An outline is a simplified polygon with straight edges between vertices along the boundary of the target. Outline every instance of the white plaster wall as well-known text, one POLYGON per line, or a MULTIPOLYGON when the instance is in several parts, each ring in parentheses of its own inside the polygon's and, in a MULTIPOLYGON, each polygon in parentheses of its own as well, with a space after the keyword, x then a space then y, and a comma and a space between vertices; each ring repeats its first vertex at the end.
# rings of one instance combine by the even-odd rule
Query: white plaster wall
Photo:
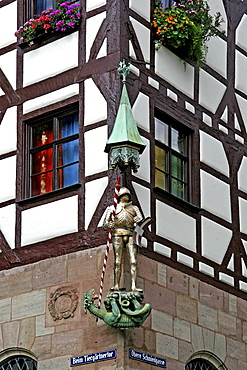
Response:
POLYGON ((104 152, 105 146, 107 139, 107 125, 100 127, 86 132, 84 137, 85 139, 85 175, 88 176, 108 169, 108 154, 104 152))
POLYGON ((0 55, 0 66, 5 75, 14 89, 16 89, 16 50, 14 50, 7 53, 0 55))
POLYGON ((239 106, 244 122, 245 127, 247 130, 247 103, 246 99, 242 98, 240 95, 236 94, 234 95, 236 96, 239 106))
POLYGON ((225 86, 216 79, 209 74, 203 70, 201 68, 199 76, 199 103, 206 108, 212 112, 215 113, 216 110, 225 92, 226 88, 225 86))
POLYGON ((218 171, 227 176, 229 176, 229 167, 226 155, 222 143, 218 140, 212 137, 206 133, 202 131, 200 131, 200 144, 201 148, 200 155, 200 160, 204 163, 208 165, 218 171))
POLYGON ((208 42, 207 44, 208 48, 207 59, 206 57, 207 64, 224 77, 226 77, 226 60, 227 48, 227 44, 225 41, 218 37, 212 37, 208 42))
POLYGON ((17 138, 17 132, 16 127, 17 121, 16 114, 17 110, 16 107, 14 107, 7 109, 7 110, 0 126, 0 155, 11 151, 16 150, 17 138))
POLYGON ((169 82, 173 86, 180 90, 185 94, 192 98, 193 98, 194 94, 194 69, 191 65, 187 64, 185 69, 183 62, 173 53, 165 47, 161 46, 160 49, 155 51, 155 71, 157 75, 169 82))
POLYGON ((140 92, 138 95, 136 100, 132 108, 132 111, 135 119, 138 126, 149 132, 149 97, 146 95, 140 92))
POLYGON ((2 174, 0 184, 0 202, 6 201, 15 198, 15 194, 16 172, 16 156, 12 156, 7 158, 0 160, 0 173, 2 174))
POLYGON ((230 242, 232 235, 232 231, 204 217, 202 217, 202 255, 207 258, 219 264, 221 264, 230 242))
POLYGON ((241 198, 239 198, 239 202, 240 216, 240 231, 244 233, 247 233, 247 201, 241 198))
POLYGON ((56 201, 43 205, 31 208, 22 212, 21 217, 22 230, 21 235, 21 245, 23 246, 55 237, 79 231, 78 230, 78 196, 71 197, 56 201))
POLYGON ((146 145, 146 146, 143 153, 140 156, 140 166, 137 173, 133 173, 133 175, 138 177, 148 182, 150 182, 150 151, 149 140, 145 139, 147 138, 142 137, 142 139, 146 145))
POLYGON ((78 31, 71 34, 53 42, 34 50, 28 52, 24 54, 24 66, 23 70, 24 72, 23 85, 26 86, 53 76, 77 66, 78 66, 78 31))
POLYGON ((130 17, 130 19, 134 29, 140 45, 141 50, 143 54, 144 59, 146 62, 150 62, 150 30, 144 26, 139 22, 134 19, 135 18, 130 17))
POLYGON ((15 249, 15 204, 11 204, 11 205, 4 207, 0 208, 0 229, 2 232, 11 249, 15 249))
POLYGON ((208 0, 208 3, 210 7, 210 11, 211 15, 215 15, 218 12, 220 12, 224 20, 224 21, 219 28, 221 30, 227 31, 227 19, 223 2, 222 0, 208 0))
POLYGON ((148 21, 150 21, 150 0, 145 0, 145 5, 144 7, 143 0, 130 0, 129 7, 136 12, 148 21))
MULTIPOLYGON (((108 179, 109 178, 105 177, 103 178, 88 182, 85 185, 85 229, 87 229, 92 217, 101 198, 103 194, 108 183, 108 179)), ((112 189, 112 201, 113 199, 114 193, 114 189, 112 189)))
POLYGON ((59 89, 51 93, 41 96, 37 98, 26 101, 23 105, 23 113, 25 114, 27 113, 35 110, 63 100, 76 95, 79 94, 79 84, 74 84, 61 89, 59 89))
POLYGON ((138 199, 140 203, 143 214, 144 219, 145 218, 151 215, 150 208, 150 190, 147 188, 141 185, 134 182, 132 183, 136 193, 138 199))
POLYGON ((14 2, 0 8, 0 36, 1 34, 0 43, 0 48, 8 45, 17 41, 17 39, 14 35, 17 25, 17 1, 14 1, 14 2))
MULTIPOLYGON (((90 51, 98 31, 103 21, 106 17, 106 13, 104 12, 100 13, 95 16, 88 19, 87 18, 86 25, 86 60, 88 60, 90 53, 90 51)), ((100 56, 99 54, 98 57, 102 57, 108 54, 105 47, 105 50, 101 50, 100 56)))
POLYGON ((157 234, 164 237, 182 246, 187 249, 192 251, 196 251, 196 220, 189 216, 157 200, 156 205, 157 234))
POLYGON ((247 41, 246 37, 247 31, 247 15, 245 14, 244 14, 240 22, 238 28, 237 26, 236 35, 236 44, 245 50, 247 50, 247 41))
POLYGON ((227 221, 231 222, 231 214, 230 193, 230 186, 222 181, 211 175, 201 170, 201 207, 214 214, 226 220, 227 221))
POLYGON ((104 5, 106 4, 106 0, 86 0, 86 11, 89 11, 104 5))
POLYGON ((247 157, 243 157, 238 173, 238 185, 240 190, 246 192, 247 192, 247 157))
POLYGON ((91 78, 86 80, 84 84, 85 93, 85 97, 84 120, 84 125, 88 125, 99 121, 104 120, 107 118, 107 105, 106 101, 104 97, 99 90, 92 79, 91 78))
POLYGON ((247 58, 242 54, 238 51, 236 51, 236 63, 235 82, 235 87, 240 90, 246 94, 247 92, 247 88, 246 79, 242 76, 246 76, 247 74, 247 58))

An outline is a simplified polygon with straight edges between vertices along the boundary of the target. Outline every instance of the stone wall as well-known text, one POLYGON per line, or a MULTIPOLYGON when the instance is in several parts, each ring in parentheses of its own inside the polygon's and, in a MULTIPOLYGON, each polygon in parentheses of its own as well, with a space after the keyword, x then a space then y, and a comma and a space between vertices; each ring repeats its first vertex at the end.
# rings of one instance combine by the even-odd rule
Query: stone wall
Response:
MULTIPOLYGON (((246 320, 247 302, 189 276, 142 256, 138 256, 138 285, 144 289, 146 302, 151 303, 153 307, 152 313, 141 328, 122 330, 110 328, 101 321, 96 322, 91 314, 84 315, 81 296, 92 288, 98 291, 104 248, 101 247, 46 260, 30 265, 0 272, 0 351, 10 348, 17 347, 31 351, 37 358, 40 370, 70 370, 69 357, 113 349, 117 349, 117 358, 96 364, 76 366, 75 369, 153 369, 151 365, 129 359, 129 347, 167 359, 167 370, 184 370, 186 361, 195 351, 206 350, 212 352, 222 360, 228 370, 247 370, 246 346, 247 340, 247 325, 246 320), (72 317, 54 320, 48 308, 52 296, 61 289, 74 290, 78 296, 78 304, 72 317)), ((112 284, 113 256, 111 251, 109 256, 105 281, 104 296, 112 284)), ((55 308, 61 313, 68 302, 57 299, 55 308)), ((124 276, 127 286, 129 282, 128 266, 126 263, 124 276)))

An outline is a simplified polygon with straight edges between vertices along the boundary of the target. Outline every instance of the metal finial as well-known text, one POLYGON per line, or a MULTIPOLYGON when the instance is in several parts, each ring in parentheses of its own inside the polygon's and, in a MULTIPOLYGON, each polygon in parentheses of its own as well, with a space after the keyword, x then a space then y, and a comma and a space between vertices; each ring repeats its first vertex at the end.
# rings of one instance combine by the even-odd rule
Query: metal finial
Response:
POLYGON ((118 73, 122 76, 122 80, 124 84, 126 82, 126 78, 127 76, 130 72, 130 64, 129 62, 127 66, 124 59, 123 61, 120 61, 119 66, 117 69, 118 73))

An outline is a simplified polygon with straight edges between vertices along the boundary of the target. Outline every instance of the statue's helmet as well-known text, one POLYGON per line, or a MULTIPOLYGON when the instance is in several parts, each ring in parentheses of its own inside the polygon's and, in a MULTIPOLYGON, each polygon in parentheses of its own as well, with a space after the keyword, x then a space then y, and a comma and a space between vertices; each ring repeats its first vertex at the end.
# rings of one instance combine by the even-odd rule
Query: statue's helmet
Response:
POLYGON ((119 200, 122 196, 127 195, 128 195, 129 199, 130 202, 131 196, 130 191, 125 187, 121 187, 119 191, 119 200))

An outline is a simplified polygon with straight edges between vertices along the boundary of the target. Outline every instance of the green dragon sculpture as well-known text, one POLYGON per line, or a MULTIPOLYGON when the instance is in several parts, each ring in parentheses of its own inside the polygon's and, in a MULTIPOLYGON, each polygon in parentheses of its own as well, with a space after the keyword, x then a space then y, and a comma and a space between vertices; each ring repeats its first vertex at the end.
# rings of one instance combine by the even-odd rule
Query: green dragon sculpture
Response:
POLYGON ((109 294, 106 298, 105 305, 106 311, 102 310, 95 306, 94 301, 98 297, 94 295, 94 290, 92 289, 87 293, 89 294, 84 293, 84 310, 86 314, 88 309, 94 316, 101 319, 109 326, 116 328, 125 328, 138 327, 142 325, 151 312, 152 306, 148 303, 142 306, 143 297, 144 299, 143 293, 139 292, 132 292, 126 293, 115 291, 109 294))

